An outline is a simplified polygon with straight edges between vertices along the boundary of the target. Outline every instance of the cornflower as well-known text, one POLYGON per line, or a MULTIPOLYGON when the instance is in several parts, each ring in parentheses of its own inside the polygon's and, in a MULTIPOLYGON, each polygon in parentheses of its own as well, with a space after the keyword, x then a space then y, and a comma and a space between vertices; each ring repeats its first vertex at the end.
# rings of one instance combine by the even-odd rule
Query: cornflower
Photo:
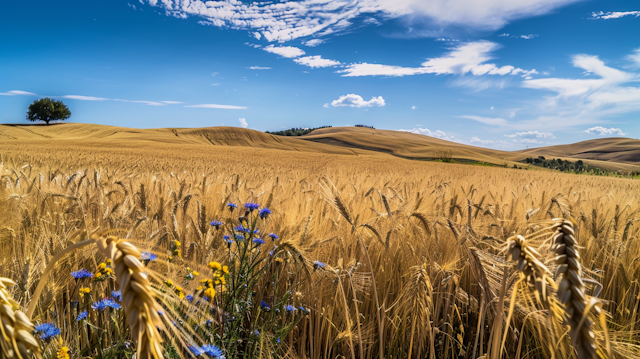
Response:
POLYGON ((265 219, 272 213, 268 208, 264 208, 259 211, 259 215, 261 219, 265 219))
POLYGON ((86 311, 84 311, 80 313, 77 318, 76 321, 79 322, 87 318, 88 314, 88 312, 86 311))
POLYGON ((255 203, 248 202, 250 203, 247 203, 243 206, 246 208, 251 212, 259 208, 259 204, 255 203))
POLYGON ((220 226, 224 225, 223 224, 222 222, 217 220, 213 220, 210 224, 212 226, 216 228, 216 230, 218 230, 220 226))
POLYGON ((40 334, 40 339, 46 341, 48 341, 54 337, 59 335, 60 333, 60 329, 56 328, 54 324, 50 323, 44 323, 35 327, 34 332, 34 333, 39 334, 40 334))
POLYGON ((80 271, 76 271, 71 273, 71 274, 76 280, 80 279, 89 278, 93 277, 93 273, 92 273, 88 271, 84 268, 83 267, 80 271))

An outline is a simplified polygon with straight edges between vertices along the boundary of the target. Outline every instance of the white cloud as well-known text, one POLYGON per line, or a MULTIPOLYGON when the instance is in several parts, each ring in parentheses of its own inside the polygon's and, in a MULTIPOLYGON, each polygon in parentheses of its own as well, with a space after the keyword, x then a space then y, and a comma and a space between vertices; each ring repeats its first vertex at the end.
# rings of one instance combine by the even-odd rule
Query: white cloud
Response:
POLYGON ((603 136, 625 136, 626 134, 619 128, 607 128, 600 126, 596 126, 583 131, 590 134, 591 134, 603 136))
POLYGON ((169 104, 181 104, 184 102, 174 101, 161 101, 162 103, 169 104))
POLYGON ((327 103, 326 103, 322 106, 325 108, 329 108, 329 104, 327 103))
POLYGON ((633 51, 635 52, 633 53, 632 54, 627 56, 627 59, 633 62, 636 67, 640 67, 640 48, 637 49, 633 51))
POLYGON ((520 38, 528 40, 531 39, 535 38, 539 36, 538 34, 530 34, 526 35, 520 35, 520 38))
POLYGON ((484 117, 472 115, 464 115, 462 116, 458 116, 456 117, 477 121, 488 125, 495 126, 506 126, 508 123, 508 121, 502 118, 494 118, 484 117))
POLYGON ((615 19, 623 17, 628 16, 640 17, 640 11, 636 11, 616 12, 608 12, 606 13, 602 11, 598 12, 594 12, 591 14, 591 18, 594 19, 615 19))
POLYGON ((416 106, 412 106, 411 109, 414 110, 416 109, 416 106))
POLYGON ((78 100, 87 101, 102 101, 109 100, 108 98, 104 98, 88 96, 74 95, 64 95, 66 96, 61 96, 61 98, 78 100))
POLYGON ((585 70, 585 76, 579 79, 561 78, 546 78, 527 80, 523 81, 522 87, 548 91, 556 93, 556 95, 546 97, 539 105, 542 114, 535 121, 529 121, 537 126, 543 125, 549 128, 571 127, 576 125, 593 124, 600 122, 604 119, 625 113, 640 111, 640 87, 633 85, 640 81, 640 73, 625 72, 608 66, 596 56, 578 55, 573 57, 573 66, 585 70))
POLYGON ((463 75, 469 73, 476 76, 485 75, 521 75, 526 78, 532 74, 536 74, 537 70, 525 70, 509 65, 500 67, 492 63, 485 63, 493 58, 490 53, 500 48, 500 45, 487 41, 472 42, 462 43, 452 48, 450 52, 441 57, 429 59, 421 64, 421 67, 404 67, 388 65, 361 63, 348 65, 346 69, 337 72, 343 73, 345 77, 364 76, 402 76, 424 74, 454 74, 463 75))
POLYGON ((365 101, 361 96, 354 94, 348 94, 339 97, 339 99, 332 101, 331 105, 335 107, 341 107, 345 106, 352 107, 364 107, 381 106, 385 106, 385 101, 381 95, 377 97, 373 96, 371 100, 365 101))
POLYGON ((248 124, 245 118, 239 118, 239 122, 241 127, 243 128, 247 128, 248 126, 248 124))
POLYGON ((506 135, 504 136, 512 138, 518 137, 523 138, 555 138, 555 136, 551 133, 547 132, 531 131, 528 131, 524 132, 518 132, 514 134, 506 135))
POLYGON ((264 67, 256 66, 252 66, 250 67, 249 68, 249 69, 256 70, 268 70, 272 68, 270 67, 264 67))
POLYGON ((508 37, 511 35, 508 33, 503 33, 497 36, 501 37, 508 37))
POLYGON ((165 104, 166 103, 151 101, 137 101, 118 99, 114 99, 114 101, 117 101, 131 103, 138 103, 145 104, 151 106, 164 106, 165 104))
MULTIPOLYGON (((146 0, 149 4, 163 8, 167 15, 182 18, 197 16, 205 19, 199 22, 205 25, 246 30, 258 39, 263 37, 268 41, 277 41, 282 42, 315 35, 319 36, 338 33, 350 28, 354 19, 362 15, 369 15, 364 24, 379 25, 379 20, 401 18, 414 27, 421 24, 437 29, 450 26, 484 30, 497 30, 513 20, 545 14, 555 9, 580 0, 520 0, 516 1, 502 0, 426 0, 320 0, 245 2, 235 0, 217 1, 187 0, 146 0)), ((425 31, 425 35, 432 35, 434 31, 425 31)), ((418 29, 413 33, 420 33, 418 29)))
POLYGON ((25 95, 26 96, 37 96, 37 94, 29 92, 17 90, 11 90, 11 91, 0 93, 0 95, 7 96, 25 95))
POLYGON ((323 41, 325 40, 317 39, 312 39, 302 43, 305 44, 303 45, 310 47, 315 47, 325 42, 323 41))
POLYGON ((277 47, 270 45, 262 49, 265 51, 277 54, 283 57, 289 58, 293 58, 305 55, 305 51, 301 49, 295 47, 289 46, 283 46, 277 47))
POLYGON ((247 109, 247 107, 241 106, 226 105, 214 104, 200 104, 196 105, 192 105, 186 106, 183 107, 190 108, 202 108, 221 109, 247 109))
POLYGON ((417 128, 410 129, 406 130, 404 129, 400 129, 397 131, 419 134, 428 136, 442 139, 451 141, 455 141, 453 136, 447 136, 447 135, 444 131, 440 130, 432 131, 426 128, 417 127, 417 128))
POLYGON ((493 144, 497 142, 494 141, 492 140, 482 140, 479 138, 475 136, 473 137, 472 137, 470 142, 473 143, 479 143, 485 145, 489 144, 493 144))
POLYGON ((308 56, 295 59, 294 60, 296 63, 314 68, 331 67, 342 64, 338 61, 328 59, 324 59, 318 55, 313 56, 308 56))

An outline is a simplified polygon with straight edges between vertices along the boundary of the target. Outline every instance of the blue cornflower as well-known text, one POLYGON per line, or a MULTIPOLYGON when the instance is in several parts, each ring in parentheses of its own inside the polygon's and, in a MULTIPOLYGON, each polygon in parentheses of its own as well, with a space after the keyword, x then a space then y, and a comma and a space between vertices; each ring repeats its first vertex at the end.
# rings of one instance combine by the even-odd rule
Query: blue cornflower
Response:
POLYGON ((260 307, 264 310, 268 311, 268 310, 272 309, 270 307, 266 302, 262 301, 261 302, 260 307))
POLYGON ((314 261, 313 264, 314 269, 317 270, 319 268, 323 268, 325 267, 325 263, 323 263, 319 261, 314 261))
POLYGON ((259 229, 255 229, 253 233, 256 235, 259 235, 259 229))
POLYGON ((268 208, 264 208, 260 210, 259 213, 260 218, 263 219, 267 218, 272 213, 268 208))
POLYGON ((93 303, 91 306, 92 309, 102 311, 107 308, 106 304, 101 301, 100 301, 93 303))
POLYGON ((301 310, 304 314, 308 314, 309 312, 307 309, 301 306, 299 308, 300 312, 301 310))
POLYGON ((194 357, 195 355, 196 357, 201 355, 204 354, 204 350, 203 349, 199 347, 194 345, 190 345, 189 347, 188 345, 189 350, 193 353, 194 357))
POLYGON ((47 341, 60 334, 60 329, 56 328, 54 324, 52 323, 44 323, 35 327, 34 331, 36 334, 40 334, 40 339, 45 340, 47 341))
POLYGON ((111 293, 114 298, 119 301, 122 301, 122 294, 120 290, 116 291, 112 291, 112 293, 111 293))
POLYGON ((225 357, 222 350, 218 347, 217 346, 212 344, 213 345, 204 345, 202 348, 204 352, 205 353, 211 357, 220 359, 224 359, 225 357))
POLYGON ((88 312, 86 311, 82 311, 84 312, 81 312, 78 316, 76 320, 78 321, 76 322, 79 322, 87 318, 88 314, 88 312))
POLYGON ((80 271, 76 271, 71 273, 72 276, 76 279, 90 278, 93 277, 94 274, 90 272, 84 268, 83 267, 80 271))
POLYGON ((227 206, 230 211, 233 212, 233 210, 237 208, 237 205, 232 203, 228 203, 227 206))
POLYGON ((252 334, 259 336, 260 336, 260 333, 257 329, 253 331, 252 334))
POLYGON ((223 223, 219 221, 215 220, 214 220, 209 224, 212 226, 216 228, 216 230, 220 228, 219 227, 223 225, 223 223))
POLYGON ((254 238, 253 241, 253 243, 257 244, 258 246, 264 244, 265 242, 265 241, 259 238, 254 238))
POLYGON ((245 239, 243 235, 235 234, 234 236, 236 240, 241 241, 245 239))
POLYGON ((230 240, 230 236, 229 235, 225 235, 224 234, 223 239, 226 241, 230 240))
POLYGON ((279 236, 273 233, 270 233, 269 236, 274 242, 277 239, 279 239, 279 236))
POLYGON ((109 298, 104 298, 99 301, 94 303, 91 305, 92 309, 100 311, 102 311, 107 308, 120 309, 121 305, 109 298))
POLYGON ((268 255, 273 256, 274 252, 273 250, 268 253, 270 254, 268 255))
POLYGON ((247 229, 241 225, 233 228, 235 229, 233 230, 240 232, 244 232, 249 230, 247 229))
POLYGON ((194 297, 192 297, 194 296, 190 294, 186 296, 186 299, 189 300, 187 301, 191 303, 192 302, 194 297))
POLYGON ((150 261, 154 261, 157 259, 157 255, 154 254, 150 252, 142 252, 140 256, 140 261, 141 259, 144 263, 146 267, 150 261))
POLYGON ((276 341, 279 345, 281 343, 281 339, 279 338, 277 338, 276 341))
POLYGON ((286 305, 284 308, 287 312, 292 313, 296 311, 296 308, 294 306, 290 305, 286 305))
POLYGON ((253 212, 251 211, 255 210, 259 208, 259 204, 255 203, 247 203, 243 206, 246 208, 250 211, 253 212))

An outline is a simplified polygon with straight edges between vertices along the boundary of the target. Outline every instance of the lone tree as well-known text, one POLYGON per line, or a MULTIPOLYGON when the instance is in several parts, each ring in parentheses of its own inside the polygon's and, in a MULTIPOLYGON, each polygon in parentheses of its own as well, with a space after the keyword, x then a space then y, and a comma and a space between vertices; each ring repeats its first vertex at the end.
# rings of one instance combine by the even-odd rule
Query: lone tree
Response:
POLYGON ((71 116, 71 113, 67 106, 61 101, 54 100, 46 97, 34 101, 29 107, 27 113, 27 120, 32 121, 44 121, 48 125, 50 121, 65 120, 71 116))

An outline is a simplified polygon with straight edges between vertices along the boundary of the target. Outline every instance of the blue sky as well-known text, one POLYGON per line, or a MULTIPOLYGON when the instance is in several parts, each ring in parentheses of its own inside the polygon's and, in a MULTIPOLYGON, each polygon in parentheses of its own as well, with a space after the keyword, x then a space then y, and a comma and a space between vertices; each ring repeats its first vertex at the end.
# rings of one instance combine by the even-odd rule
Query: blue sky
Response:
POLYGON ((69 121, 143 128, 176 127, 234 126, 273 131, 293 127, 338 126, 364 124, 383 129, 410 131, 473 145, 510 150, 612 136, 640 137, 640 1, 518 0, 316 0, 249 2, 233 0, 204 2, 192 0, 34 1, 4 3, 0 18, 0 123, 25 123, 26 107, 39 96, 60 97, 74 113, 69 121))

